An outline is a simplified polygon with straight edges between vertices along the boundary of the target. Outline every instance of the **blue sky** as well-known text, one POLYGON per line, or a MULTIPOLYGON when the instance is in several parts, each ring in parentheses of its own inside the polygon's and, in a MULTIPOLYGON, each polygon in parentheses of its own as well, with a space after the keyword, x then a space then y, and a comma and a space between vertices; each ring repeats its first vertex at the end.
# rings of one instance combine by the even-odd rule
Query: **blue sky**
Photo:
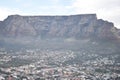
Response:
POLYGON ((0 3, 0 20, 4 20, 8 15, 12 15, 16 14, 23 15, 66 15, 83 14, 87 14, 96 13, 98 18, 103 18, 101 19, 107 20, 111 22, 114 22, 115 26, 119 28, 120 28, 120 0, 1 0, 0 3))
POLYGON ((62 15, 71 13, 72 15, 72 9, 68 9, 71 4, 72 6, 72 2, 74 1, 70 0, 1 0, 0 5, 1 8, 5 8, 10 10, 12 12, 13 10, 13 14, 17 14, 28 15, 62 15))

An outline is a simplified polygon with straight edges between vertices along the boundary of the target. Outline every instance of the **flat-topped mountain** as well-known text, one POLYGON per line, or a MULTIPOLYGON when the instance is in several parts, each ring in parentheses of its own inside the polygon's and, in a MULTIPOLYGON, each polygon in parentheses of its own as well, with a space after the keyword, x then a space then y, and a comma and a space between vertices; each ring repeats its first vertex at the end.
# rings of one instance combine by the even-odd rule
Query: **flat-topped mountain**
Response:
POLYGON ((38 37, 53 38, 68 38, 73 37, 78 39, 81 38, 90 38, 107 39, 114 39, 119 37, 119 30, 117 30, 114 26, 112 22, 105 21, 101 19, 97 19, 96 14, 80 14, 82 15, 78 15, 62 16, 28 16, 12 15, 8 16, 4 21, 0 21, 0 34, 1 36, 12 37, 35 37, 40 36, 38 37))

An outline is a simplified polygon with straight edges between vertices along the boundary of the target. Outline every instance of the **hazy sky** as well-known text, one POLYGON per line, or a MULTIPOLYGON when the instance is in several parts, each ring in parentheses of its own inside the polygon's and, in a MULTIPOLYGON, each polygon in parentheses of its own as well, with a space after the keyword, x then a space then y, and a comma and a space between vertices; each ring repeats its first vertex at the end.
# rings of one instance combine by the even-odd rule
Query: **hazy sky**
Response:
POLYGON ((103 18, 101 19, 107 20, 111 22, 113 22, 116 27, 120 28, 120 0, 1 0, 0 3, 0 20, 3 20, 4 19, 9 15, 17 14, 22 15, 66 15, 83 14, 96 13, 98 18, 103 18))

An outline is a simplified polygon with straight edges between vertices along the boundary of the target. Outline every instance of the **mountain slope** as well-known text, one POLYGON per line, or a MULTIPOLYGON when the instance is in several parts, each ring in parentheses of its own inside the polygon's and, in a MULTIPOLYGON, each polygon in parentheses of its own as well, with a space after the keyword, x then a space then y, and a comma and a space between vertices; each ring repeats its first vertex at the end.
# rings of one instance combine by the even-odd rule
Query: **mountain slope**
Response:
POLYGON ((105 21, 101 19, 97 19, 96 14, 81 14, 83 15, 79 15, 61 16, 29 16, 11 15, 7 17, 4 21, 0 22, 0 29, 1 29, 0 33, 2 36, 11 37, 36 37, 36 36, 48 38, 78 38, 76 39, 84 38, 88 38, 105 39, 110 39, 108 40, 117 39, 119 37, 118 33, 120 32, 114 27, 113 23, 106 21, 105 21))

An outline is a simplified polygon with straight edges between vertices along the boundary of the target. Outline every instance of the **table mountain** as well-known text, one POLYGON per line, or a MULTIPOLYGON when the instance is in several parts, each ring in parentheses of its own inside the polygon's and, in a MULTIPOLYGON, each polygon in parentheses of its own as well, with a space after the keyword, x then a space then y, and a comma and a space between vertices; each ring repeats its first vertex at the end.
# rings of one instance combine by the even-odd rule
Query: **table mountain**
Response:
POLYGON ((82 14, 80 15, 61 16, 28 16, 12 15, 8 16, 4 21, 0 21, 0 34, 1 36, 12 37, 38 37, 36 36, 47 38, 71 38, 71 37, 79 39, 82 38, 88 38, 105 39, 110 39, 108 40, 118 39, 120 35, 120 30, 116 29, 113 24, 114 23, 110 22, 101 19, 97 19, 96 14, 82 14))

